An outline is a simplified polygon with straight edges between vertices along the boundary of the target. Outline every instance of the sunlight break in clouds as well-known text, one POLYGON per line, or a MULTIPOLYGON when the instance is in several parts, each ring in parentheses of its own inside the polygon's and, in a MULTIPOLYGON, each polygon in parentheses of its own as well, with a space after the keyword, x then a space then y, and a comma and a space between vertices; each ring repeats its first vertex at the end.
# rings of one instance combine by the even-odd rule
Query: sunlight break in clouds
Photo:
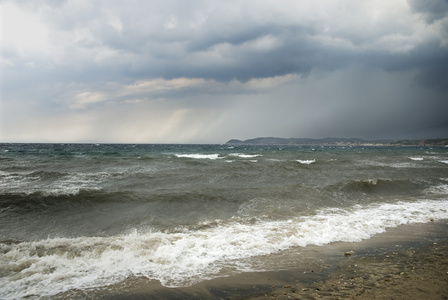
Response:
POLYGON ((0 141, 50 141, 181 142, 220 143, 232 138, 247 138, 270 135, 292 137, 426 138, 448 136, 448 121, 442 112, 448 111, 448 29, 448 4, 443 0, 354 1, 350 0, 312 2, 291 0, 271 1, 148 1, 130 0, 125 5, 120 1, 59 0, 19 1, 0 1, 1 23, 0 63, 2 68, 0 81, 1 95, 0 141))

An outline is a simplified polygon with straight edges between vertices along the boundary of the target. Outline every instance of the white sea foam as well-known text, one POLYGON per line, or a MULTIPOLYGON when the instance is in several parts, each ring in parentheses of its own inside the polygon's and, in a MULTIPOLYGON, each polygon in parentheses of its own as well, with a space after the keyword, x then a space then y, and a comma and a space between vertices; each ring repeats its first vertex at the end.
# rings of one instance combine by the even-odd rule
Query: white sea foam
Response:
POLYGON ((441 164, 442 163, 448 164, 448 160, 440 160, 441 164))
POLYGON ((306 164, 308 165, 314 163, 315 163, 315 159, 311 160, 298 160, 296 161, 302 164, 306 164))
POLYGON ((423 161, 423 158, 421 157, 409 157, 411 160, 416 161, 423 161))
POLYGON ((1 172, 0 191, 3 192, 15 192, 23 194, 30 194, 40 192, 45 195, 51 195, 55 196, 62 195, 76 195, 82 190, 101 190, 102 184, 106 182, 112 176, 117 176, 116 173, 101 172, 91 173, 68 173, 57 175, 52 175, 44 172, 40 173, 11 173, 1 172), (54 179, 49 183, 45 176, 54 176, 54 179))
POLYGON ((236 156, 242 158, 253 158, 263 156, 260 154, 245 154, 237 153, 228 154, 231 156, 236 156))
POLYGON ((432 186, 426 190, 426 192, 432 194, 441 195, 443 196, 448 195, 448 184, 440 184, 438 185, 432 186))
POLYGON ((185 158, 202 159, 210 159, 212 160, 222 158, 218 156, 220 155, 218 154, 175 154, 176 157, 181 158, 185 158))
POLYGON ((415 223, 448 218, 448 200, 440 201, 401 202, 394 204, 359 206, 349 209, 328 209, 322 210, 311 216, 304 216, 282 221, 258 221, 253 224, 235 220, 227 222, 221 221, 214 226, 205 226, 198 230, 186 229, 171 233, 167 232, 133 232, 126 235, 107 237, 54 238, 34 242, 0 243, 0 263, 2 274, 0 278, 0 298, 5 299, 23 298, 32 295, 39 297, 54 294, 75 288, 79 289, 116 283, 131 275, 138 275, 160 280, 165 286, 186 286, 199 281, 215 277, 225 267, 230 265, 242 271, 252 268, 239 262, 246 258, 270 254, 293 247, 311 245, 323 245, 337 241, 356 242, 382 232, 387 228, 409 223, 415 223))
POLYGON ((363 165, 367 165, 379 167, 399 168, 412 168, 416 166, 416 163, 412 162, 393 163, 388 163, 376 161, 362 161, 361 164, 363 165))

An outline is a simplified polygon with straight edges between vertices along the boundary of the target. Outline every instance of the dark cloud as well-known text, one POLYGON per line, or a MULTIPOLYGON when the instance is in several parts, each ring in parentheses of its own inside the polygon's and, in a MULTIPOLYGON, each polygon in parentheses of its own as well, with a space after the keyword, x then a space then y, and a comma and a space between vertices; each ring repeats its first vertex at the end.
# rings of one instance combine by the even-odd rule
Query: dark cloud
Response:
MULTIPOLYGON (((410 50, 395 52, 392 46, 382 47, 371 44, 384 37, 411 39, 412 31, 393 19, 380 20, 375 24, 368 22, 358 27, 341 26, 337 20, 294 20, 295 23, 285 22, 277 16, 270 16, 264 20, 265 11, 254 8, 252 13, 248 11, 248 7, 238 4, 235 11, 220 10, 201 1, 186 5, 173 1, 163 5, 157 2, 146 3, 134 2, 140 9, 125 7, 117 2, 111 2, 107 11, 101 3, 87 2, 82 5, 61 5, 44 13, 46 22, 55 28, 69 34, 84 33, 76 42, 76 48, 66 48, 67 60, 60 65, 61 72, 78 79, 78 74, 103 80, 121 80, 125 78, 158 77, 168 78, 187 77, 212 78, 218 80, 248 80, 252 78, 277 76, 292 73, 308 74, 313 67, 334 70, 354 63, 387 70, 401 70, 422 69, 418 82, 433 82, 432 78, 444 71, 424 63, 434 57, 434 61, 447 54, 446 48, 441 47, 438 39, 428 43, 409 45, 410 50), (107 50, 113 53, 113 58, 100 60, 107 50), (204 21, 195 28, 192 24, 202 17, 204 21), (84 53, 86 57, 78 57, 84 53)), ((411 4, 415 11, 436 14, 447 1, 431 1, 431 5, 413 0, 411 4)))
MULTIPOLYGON (((3 107, 10 107, 37 120, 52 113, 69 115, 74 112, 93 129, 100 119, 108 124, 106 116, 130 115, 125 119, 130 128, 145 112, 163 123, 157 112, 167 120, 163 130, 168 134, 175 129, 195 132, 204 127, 200 120, 204 110, 217 119, 212 121, 217 135, 234 137, 242 127, 248 138, 259 135, 326 137, 330 135, 368 137, 382 136, 448 132, 448 125, 442 112, 447 111, 448 87, 448 1, 423 0, 395 1, 279 1, 275 3, 266 1, 126 1, 49 1, 40 0, 19 2, 1 1, 15 19, 9 19, 8 36, 1 51, 3 107), (14 101, 36 104, 35 110, 17 110, 14 101), (19 23, 28 30, 13 31, 19 23)), ((194 137, 191 132, 178 135, 186 139, 194 137)))
POLYGON ((430 56, 426 57, 428 58, 425 65, 421 67, 420 71, 415 78, 417 83, 429 88, 435 88, 443 90, 448 91, 448 69, 444 66, 448 66, 448 51, 437 51, 437 52, 429 50, 430 56))
POLYGON ((431 23, 437 20, 447 17, 448 11, 448 0, 407 0, 413 12, 422 14, 427 22, 431 23))

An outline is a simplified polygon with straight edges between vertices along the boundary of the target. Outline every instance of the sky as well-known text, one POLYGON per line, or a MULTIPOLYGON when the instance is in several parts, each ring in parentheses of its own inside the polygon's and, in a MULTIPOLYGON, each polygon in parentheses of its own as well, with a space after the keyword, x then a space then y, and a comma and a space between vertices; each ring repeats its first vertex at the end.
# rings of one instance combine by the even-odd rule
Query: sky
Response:
POLYGON ((355 137, 369 139, 415 139, 448 137, 448 0, 239 0, 153 0, 149 1, 89 0, 28 0, 16 1, 0 0, 0 142, 93 142, 116 143, 224 143, 228 140, 271 136, 289 138, 355 137))

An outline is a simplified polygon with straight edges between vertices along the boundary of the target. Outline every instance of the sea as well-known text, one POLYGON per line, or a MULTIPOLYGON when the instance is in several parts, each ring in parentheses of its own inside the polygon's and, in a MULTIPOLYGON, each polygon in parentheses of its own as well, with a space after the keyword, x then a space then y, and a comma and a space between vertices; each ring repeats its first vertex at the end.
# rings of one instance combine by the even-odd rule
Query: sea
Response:
POLYGON ((393 228, 407 224, 426 223, 448 219, 448 147, 377 146, 215 145, 107 144, 0 144, 0 299, 40 299, 73 290, 90 290, 142 277, 156 281, 167 287, 185 287, 211 279, 249 272, 276 270, 279 266, 273 258, 282 253, 295 256, 308 246, 324 247, 337 242, 357 243, 393 228))

